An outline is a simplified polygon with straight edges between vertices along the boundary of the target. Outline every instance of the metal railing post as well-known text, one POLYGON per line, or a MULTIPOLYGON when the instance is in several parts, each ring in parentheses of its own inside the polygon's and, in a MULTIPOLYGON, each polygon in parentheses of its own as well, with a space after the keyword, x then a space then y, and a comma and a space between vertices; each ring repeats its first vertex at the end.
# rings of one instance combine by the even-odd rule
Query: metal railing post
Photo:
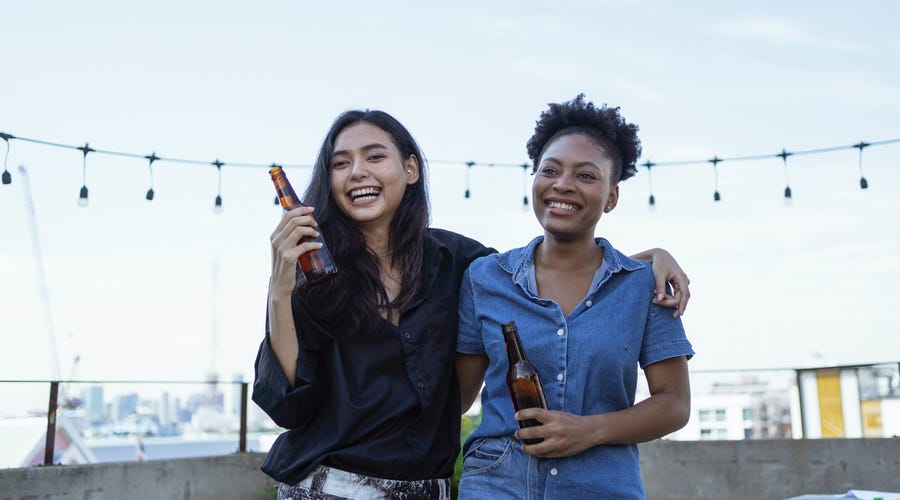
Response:
POLYGON ((241 397, 240 420, 239 452, 243 453, 247 451, 247 421, 248 399, 248 383, 244 381, 241 385, 241 397))
POLYGON ((56 423, 56 413, 58 406, 58 397, 59 381, 51 381, 49 401, 47 417, 47 426, 45 442, 45 448, 44 461, 43 465, 53 465, 54 449, 55 445, 56 423))

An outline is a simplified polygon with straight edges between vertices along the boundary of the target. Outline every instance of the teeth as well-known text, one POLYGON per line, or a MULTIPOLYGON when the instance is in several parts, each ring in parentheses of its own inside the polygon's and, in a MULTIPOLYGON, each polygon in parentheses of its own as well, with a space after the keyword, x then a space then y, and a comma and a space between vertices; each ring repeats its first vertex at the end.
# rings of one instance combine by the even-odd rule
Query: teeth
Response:
POLYGON ((551 208, 555 208, 564 210, 573 211, 577 208, 575 205, 559 202, 554 201, 550 201, 547 205, 551 208))
POLYGON ((356 199, 367 196, 377 196, 381 190, 373 187, 368 188, 364 188, 353 190, 350 193, 351 198, 356 199))

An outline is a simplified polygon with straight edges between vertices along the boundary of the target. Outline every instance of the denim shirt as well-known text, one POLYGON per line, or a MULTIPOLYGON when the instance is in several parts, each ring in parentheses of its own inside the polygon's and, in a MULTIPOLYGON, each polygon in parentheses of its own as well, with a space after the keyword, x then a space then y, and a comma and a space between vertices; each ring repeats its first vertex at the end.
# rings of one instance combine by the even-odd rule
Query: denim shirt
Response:
POLYGON ((529 484, 529 498, 568 498, 578 494, 591 498, 643 498, 637 445, 596 446, 568 458, 540 459, 524 453, 512 436, 518 427, 505 379, 508 365, 501 323, 516 321, 525 353, 540 374, 549 409, 581 415, 597 414, 625 409, 633 405, 639 369, 661 360, 694 353, 679 318, 672 318, 672 310, 651 303, 656 283, 649 265, 621 254, 604 238, 596 238, 597 245, 605 250, 603 261, 582 301, 566 317, 556 302, 538 297, 532 256, 544 237, 538 237, 525 247, 475 260, 466 273, 461 284, 458 353, 486 355, 489 359, 482 396, 482 422, 465 444, 465 471, 460 493, 476 497, 490 492, 466 487, 479 484, 476 475, 511 474, 503 482, 520 486, 511 493, 521 494, 521 484, 529 484), (518 463, 504 472, 500 459, 518 463))

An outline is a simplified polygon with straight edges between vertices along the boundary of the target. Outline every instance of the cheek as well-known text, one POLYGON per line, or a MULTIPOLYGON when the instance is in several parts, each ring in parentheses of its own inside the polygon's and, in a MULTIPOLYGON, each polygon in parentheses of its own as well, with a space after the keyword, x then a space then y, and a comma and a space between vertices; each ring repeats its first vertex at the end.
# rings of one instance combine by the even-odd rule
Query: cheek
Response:
POLYGON ((336 201, 340 202, 344 199, 343 192, 343 185, 344 187, 343 177, 339 172, 332 171, 330 178, 330 188, 332 196, 336 201))

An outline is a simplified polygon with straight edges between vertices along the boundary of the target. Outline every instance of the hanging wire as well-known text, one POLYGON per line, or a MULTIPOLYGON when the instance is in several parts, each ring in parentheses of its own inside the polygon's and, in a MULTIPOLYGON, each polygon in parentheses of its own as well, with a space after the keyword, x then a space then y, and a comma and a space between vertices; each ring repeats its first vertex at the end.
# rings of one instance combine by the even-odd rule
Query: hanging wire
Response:
POLYGON ((647 168, 648 177, 649 197, 648 202, 650 210, 654 208, 656 203, 654 193, 653 195, 652 174, 652 167, 656 166, 656 163, 651 162, 649 159, 644 163, 642 165, 647 168))
POLYGON ((786 179, 786 186, 784 192, 784 201, 786 205, 790 205, 792 201, 792 192, 790 187, 789 174, 787 163, 787 158, 795 153, 788 152, 783 148, 782 152, 779 153, 775 156, 781 157, 783 161, 785 177, 786 179))
POLYGON ((0 137, 5 141, 6 145, 6 151, 3 164, 4 169, 2 175, 2 184, 6 185, 11 184, 12 179, 10 174, 7 168, 7 162, 10 150, 9 139, 14 138, 12 135, 0 132, 0 137))
POLYGON ((465 162, 466 167, 465 182, 465 189, 464 198, 468 200, 471 196, 470 183, 471 182, 470 175, 472 167, 476 164, 475 162, 470 160, 470 161, 465 162))
POLYGON ((86 186, 86 158, 89 153, 95 151, 94 149, 90 148, 89 143, 86 142, 83 146, 75 148, 82 151, 83 155, 83 185, 80 190, 78 204, 82 207, 88 207, 88 189, 86 186))
POLYGON ((721 199, 720 193, 718 189, 718 174, 717 167, 718 163, 723 160, 715 156, 712 159, 708 160, 712 165, 714 173, 714 184, 715 188, 713 200, 718 203, 721 199))
POLYGON ((155 194, 154 190, 153 169, 153 162, 159 160, 159 157, 154 152, 149 155, 144 157, 149 161, 148 168, 149 169, 150 185, 145 197, 147 201, 153 201, 155 194))
MULTIPOLYGON (((900 143, 900 138, 879 141, 863 142, 855 144, 789 152, 785 150, 773 156, 782 158, 785 168, 785 175, 788 180, 787 155, 818 154, 847 149, 856 148, 860 150, 859 166, 860 170, 860 187, 867 190, 868 182, 862 174, 862 150, 866 147, 896 143, 900 143)), ((0 131, 0 136, 7 144, 6 157, 8 158, 10 147, 9 140, 14 139, 54 147, 81 150, 84 156, 83 172, 86 170, 86 156, 88 152, 94 152, 98 154, 115 155, 124 157, 150 159, 144 155, 118 151, 93 149, 88 146, 76 146, 36 139, 16 136, 0 131)), ((466 164, 466 198, 471 198, 471 169, 475 166, 522 167, 522 163, 478 163, 474 161, 444 160, 431 159, 430 163, 466 164)), ((655 203, 650 172, 651 168, 657 166, 669 166, 699 164, 711 161, 707 159, 652 163, 648 161, 641 165, 648 168, 648 182, 650 182, 650 206, 654 207, 655 203)), ((156 161, 198 165, 209 165, 208 161, 156 156, 156 161)), ((740 161, 759 160, 774 157, 770 154, 720 158, 719 161, 740 161)), ((236 163, 228 163, 229 167, 269 168, 270 164, 256 163, 236 163)), ((4 171, 2 175, 3 184, 11 184, 11 176, 6 167, 6 159, 4 159, 4 171)), ((313 168, 312 164, 284 164, 285 168, 313 168)), ((789 181, 785 190, 785 200, 790 201, 792 197, 789 181)), ((87 191, 85 182, 80 198, 86 205, 87 191)), ((224 163, 219 162, 218 168, 221 182, 221 167, 224 163)), ((220 192, 217 198, 221 198, 220 192)))
POLYGON ((210 163, 217 168, 218 176, 218 180, 217 195, 215 199, 214 206, 214 212, 218 214, 223 212, 222 204, 221 187, 222 176, 222 172, 221 167, 226 164, 220 161, 218 158, 213 162, 210 163))
POLYGON ((859 182, 860 188, 864 190, 868 188, 868 183, 865 177, 863 176, 862 163, 863 149, 871 145, 862 141, 854 145, 854 147, 859 149, 859 159, 858 164, 859 168, 860 178, 859 182))

